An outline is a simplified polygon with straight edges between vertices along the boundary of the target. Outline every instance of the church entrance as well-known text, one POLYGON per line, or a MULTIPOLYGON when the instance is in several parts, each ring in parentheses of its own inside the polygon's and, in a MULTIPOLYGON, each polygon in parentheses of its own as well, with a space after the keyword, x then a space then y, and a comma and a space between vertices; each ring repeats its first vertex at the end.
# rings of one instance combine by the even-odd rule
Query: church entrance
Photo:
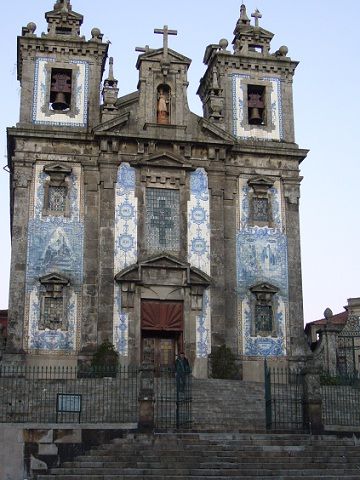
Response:
POLYGON ((141 319, 142 341, 141 355, 143 360, 149 361, 155 365, 157 369, 174 367, 176 354, 183 348, 183 302, 175 301, 164 301, 142 300, 141 305, 141 319))

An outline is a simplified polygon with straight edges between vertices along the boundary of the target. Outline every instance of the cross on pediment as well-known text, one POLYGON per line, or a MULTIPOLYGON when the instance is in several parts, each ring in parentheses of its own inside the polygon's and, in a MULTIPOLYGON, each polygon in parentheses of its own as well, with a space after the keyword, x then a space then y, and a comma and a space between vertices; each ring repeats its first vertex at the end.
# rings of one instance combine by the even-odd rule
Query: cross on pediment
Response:
POLYGON ((258 9, 256 9, 254 13, 251 14, 251 17, 254 18, 255 18, 255 26, 258 27, 259 27, 259 19, 263 18, 262 17, 262 15, 258 9))
POLYGON ((171 229, 174 225, 171 215, 171 208, 167 207, 165 200, 159 199, 158 206, 153 209, 153 217, 151 220, 151 226, 158 229, 159 239, 159 243, 162 247, 166 245, 166 230, 171 229))
POLYGON ((164 29, 154 29, 154 33, 157 34, 162 34, 163 36, 163 44, 164 56, 166 57, 168 54, 168 36, 171 35, 177 35, 177 30, 169 30, 168 26, 166 25, 162 28, 164 29))

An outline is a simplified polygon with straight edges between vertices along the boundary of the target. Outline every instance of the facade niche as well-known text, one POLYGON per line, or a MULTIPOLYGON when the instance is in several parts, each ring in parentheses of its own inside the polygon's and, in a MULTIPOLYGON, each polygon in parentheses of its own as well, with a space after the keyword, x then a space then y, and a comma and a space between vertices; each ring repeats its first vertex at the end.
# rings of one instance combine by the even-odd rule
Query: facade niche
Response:
POLYGON ((277 335, 276 330, 274 296, 278 293, 279 289, 267 283, 263 283, 251 287, 250 290, 253 295, 253 313, 252 330, 252 336, 271 336, 276 337, 277 335))
POLYGON ((165 125, 170 124, 171 114, 171 101, 170 103, 171 95, 171 90, 169 86, 165 84, 163 84, 158 87, 157 92, 157 123, 165 125))

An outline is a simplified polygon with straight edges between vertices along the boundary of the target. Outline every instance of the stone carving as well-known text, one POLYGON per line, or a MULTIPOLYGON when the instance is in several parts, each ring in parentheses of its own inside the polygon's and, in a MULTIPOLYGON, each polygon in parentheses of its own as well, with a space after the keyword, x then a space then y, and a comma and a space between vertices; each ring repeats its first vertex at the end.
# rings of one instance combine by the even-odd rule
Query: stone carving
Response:
POLYGON ((157 109, 157 123, 162 124, 169 124, 170 108, 170 106, 169 91, 166 92, 164 88, 159 88, 158 92, 157 109))

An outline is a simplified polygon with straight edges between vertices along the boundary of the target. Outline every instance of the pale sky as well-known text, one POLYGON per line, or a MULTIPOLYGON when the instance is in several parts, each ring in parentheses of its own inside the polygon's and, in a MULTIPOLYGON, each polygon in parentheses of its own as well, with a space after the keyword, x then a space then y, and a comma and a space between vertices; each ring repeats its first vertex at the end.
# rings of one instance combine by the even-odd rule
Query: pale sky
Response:
MULTIPOLYGON (((302 260, 305 323, 320 318, 328 305, 336 313, 341 312, 349 297, 360 297, 359 277, 360 273, 359 242, 360 226, 358 209, 360 172, 357 143, 360 110, 359 89, 360 66, 358 45, 360 4, 359 0, 250 0, 246 3, 249 15, 258 7, 263 16, 259 24, 274 33, 271 51, 275 51, 282 45, 287 45, 292 59, 300 61, 294 80, 294 95, 296 140, 300 147, 310 149, 309 157, 302 163, 301 220, 302 260)), ((202 60, 206 46, 226 37, 231 45, 234 29, 239 13, 241 1, 189 0, 176 1, 138 0, 134 2, 82 0, 72 0, 73 10, 84 15, 82 33, 88 40, 92 27, 99 27, 107 40, 111 41, 110 55, 114 57, 115 75, 119 81, 120 96, 136 90, 138 76, 135 47, 149 45, 154 48, 161 48, 162 37, 153 33, 154 28, 162 28, 165 24, 178 31, 178 37, 169 37, 170 47, 194 60, 189 72, 188 98, 191 110, 198 114, 202 113, 200 100, 195 94, 205 69, 202 60)), ((3 154, 2 166, 6 165, 6 127, 15 125, 18 120, 20 86, 16 77, 16 38, 22 27, 33 21, 37 24, 37 34, 47 30, 43 12, 52 10, 55 0, 12 0, 6 9, 2 9, 1 29, 3 50, 0 84, 2 114, 0 120, 0 150, 3 154)), ((0 220, 1 238, 0 310, 7 308, 10 252, 8 174, 0 169, 0 196, 1 206, 0 220)))

